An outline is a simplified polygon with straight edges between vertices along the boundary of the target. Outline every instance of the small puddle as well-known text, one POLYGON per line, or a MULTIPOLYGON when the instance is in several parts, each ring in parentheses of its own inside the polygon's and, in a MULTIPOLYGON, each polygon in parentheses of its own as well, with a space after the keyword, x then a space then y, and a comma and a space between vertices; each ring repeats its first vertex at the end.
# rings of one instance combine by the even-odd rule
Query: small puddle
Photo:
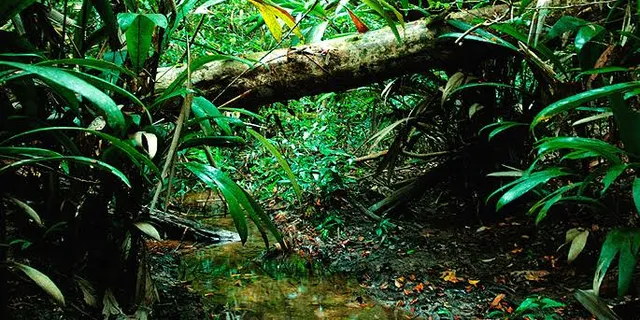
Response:
MULTIPOLYGON (((209 314, 218 315, 223 319, 265 319, 405 319, 400 312, 383 306, 363 296, 363 290, 355 279, 350 279, 348 275, 328 274, 319 264, 296 255, 285 258, 261 259, 265 246, 256 227, 251 225, 249 239, 243 247, 239 241, 198 250, 183 256, 180 268, 181 280, 188 282, 193 290, 202 294, 205 298, 205 305, 209 314)), ((210 226, 233 230, 233 224, 231 218, 217 218, 204 221, 210 226)))

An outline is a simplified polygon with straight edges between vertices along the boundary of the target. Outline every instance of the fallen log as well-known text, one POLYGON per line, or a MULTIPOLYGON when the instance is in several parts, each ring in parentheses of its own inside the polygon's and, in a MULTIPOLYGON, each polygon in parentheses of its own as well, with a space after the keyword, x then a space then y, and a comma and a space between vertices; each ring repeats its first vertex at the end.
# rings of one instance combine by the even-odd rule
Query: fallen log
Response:
POLYGON ((159 210, 155 210, 150 216, 150 220, 159 226, 165 238, 175 240, 201 242, 209 244, 226 243, 241 241, 238 233, 223 229, 204 226, 195 221, 187 219, 159 210))
MULTIPOLYGON (((323 41, 301 46, 249 54, 242 58, 258 61, 251 66, 236 60, 214 61, 193 72, 192 79, 193 87, 203 92, 205 97, 218 105, 232 101, 231 106, 253 109, 266 104, 327 92, 338 92, 399 76, 427 71, 431 69, 446 70, 456 70, 466 64, 472 64, 486 56, 491 56, 491 50, 497 47, 490 44, 468 41, 454 44, 454 39, 438 39, 439 35, 453 30, 441 21, 431 22, 424 19, 404 24, 404 28, 399 28, 402 41, 398 41, 389 27, 367 33, 323 41), (483 46, 484 50, 476 49, 483 46)), ((155 89, 160 93, 184 72, 185 67, 159 70, 155 89)), ((450 19, 468 20, 479 15, 490 15, 508 10, 507 6, 494 6, 489 8, 450 15, 450 19)))

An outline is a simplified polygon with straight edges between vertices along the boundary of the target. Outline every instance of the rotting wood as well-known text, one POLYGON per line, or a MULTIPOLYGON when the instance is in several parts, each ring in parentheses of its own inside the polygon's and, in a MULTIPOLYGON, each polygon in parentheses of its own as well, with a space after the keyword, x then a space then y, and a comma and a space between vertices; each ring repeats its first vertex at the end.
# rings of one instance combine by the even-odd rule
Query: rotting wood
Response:
MULTIPOLYGON (((262 105, 327 92, 337 92, 403 75, 423 72, 433 69, 457 68, 473 59, 482 59, 483 52, 489 56, 488 44, 465 41, 460 45, 455 45, 451 39, 438 39, 439 35, 452 30, 442 22, 432 23, 426 20, 419 20, 407 24, 400 29, 402 42, 398 42, 389 27, 363 34, 322 41, 306 45, 263 52, 248 54, 244 58, 257 61, 252 68, 246 64, 235 60, 215 61, 207 64, 192 74, 193 86, 203 92, 205 97, 219 105, 234 100, 230 106, 254 109, 262 105), (471 49, 475 51, 473 57, 468 55, 471 49), (484 50, 474 50, 479 44, 484 50)), ((159 71, 156 86, 157 91, 165 90, 184 71, 184 67, 159 71)), ((474 11, 450 16, 455 19, 470 19, 479 15, 474 11)), ((504 11, 507 7, 497 6, 492 12, 500 8, 504 11)))

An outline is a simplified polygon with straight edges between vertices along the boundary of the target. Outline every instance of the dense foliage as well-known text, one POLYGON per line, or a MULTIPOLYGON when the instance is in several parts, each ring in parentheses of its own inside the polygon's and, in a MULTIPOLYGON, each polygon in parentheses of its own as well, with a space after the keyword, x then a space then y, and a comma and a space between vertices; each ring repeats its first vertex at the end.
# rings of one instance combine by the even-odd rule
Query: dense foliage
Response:
MULTIPOLYGON (((28 277, 62 305, 72 299, 100 309, 105 317, 133 314, 146 319, 158 295, 151 278, 144 238, 161 239, 163 233, 151 219, 162 215, 173 200, 196 188, 219 191, 243 243, 247 240, 249 221, 258 227, 266 245, 273 238, 284 251, 288 244, 261 203, 278 200, 311 216, 321 204, 330 203, 351 187, 357 175, 374 174, 397 182, 392 193, 362 211, 377 219, 380 237, 393 227, 394 209, 421 196, 428 187, 450 181, 451 192, 468 200, 469 219, 489 220, 502 210, 525 211, 538 223, 579 213, 595 221, 604 214, 616 224, 604 240, 591 291, 580 291, 576 298, 595 314, 607 313, 597 299, 602 281, 617 259, 619 296, 629 292, 640 248, 640 233, 636 217, 640 210, 640 182, 635 171, 640 167, 640 124, 637 70, 639 46, 638 7, 635 1, 573 2, 558 9, 546 1, 524 1, 516 6, 480 1, 271 1, 202 1, 4 0, 0 5, 0 130, 0 306, 7 308, 8 284, 28 277), (336 39, 386 26, 401 44, 404 24, 421 17, 439 25, 439 44, 465 44, 482 51, 482 60, 472 57, 458 65, 433 65, 431 73, 411 74, 341 93, 330 93, 262 107, 261 113, 227 106, 226 101, 214 101, 192 86, 191 73, 214 61, 236 61, 254 68, 262 62, 246 58, 247 53, 336 39), (167 69, 183 65, 187 68, 165 89, 154 85, 167 69), (495 9, 493 18, 472 14, 463 19, 448 18, 448 13, 495 9), (400 179, 395 172, 404 165, 423 168, 408 179, 400 179), (379 160, 376 168, 359 165, 370 160, 379 160)), ((586 229, 567 230, 570 262, 581 253, 590 234, 586 229)), ((554 300, 529 298, 517 314, 535 314, 558 305, 554 300)), ((338 215, 319 212, 318 229, 327 237, 332 226, 345 224, 338 215)))

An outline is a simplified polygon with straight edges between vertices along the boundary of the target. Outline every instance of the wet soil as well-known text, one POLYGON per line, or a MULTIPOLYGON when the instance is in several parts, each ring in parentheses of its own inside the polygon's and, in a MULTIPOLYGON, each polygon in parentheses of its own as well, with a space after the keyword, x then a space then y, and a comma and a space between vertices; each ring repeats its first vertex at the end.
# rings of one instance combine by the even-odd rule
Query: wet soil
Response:
MULTIPOLYGON (((594 219, 578 211, 570 218, 549 218, 547 223, 536 226, 532 218, 515 212, 486 219, 493 221, 482 223, 467 199, 456 199, 440 192, 397 210, 393 222, 397 227, 379 232, 380 223, 372 220, 346 201, 336 201, 329 206, 317 207, 314 214, 320 217, 337 216, 342 222, 329 228, 317 228, 323 219, 301 216, 298 211, 278 209, 272 212, 292 246, 291 253, 272 253, 264 257, 264 247, 256 231, 245 246, 238 243, 218 247, 194 248, 182 255, 179 274, 185 288, 203 296, 203 307, 209 318, 289 319, 482 319, 495 310, 493 318, 506 318, 528 296, 548 297, 565 304, 564 308, 550 309, 545 312, 566 319, 591 319, 590 315, 573 298, 574 290, 590 288, 600 243, 606 232, 598 225, 584 223, 594 219), (557 250, 564 242, 564 232, 573 227, 586 227, 592 232, 585 251, 571 265, 566 263, 567 247, 557 250)), ((210 225, 231 227, 230 219, 210 219, 210 225)))
MULTIPOLYGON (((161 298, 151 315, 154 319, 486 319, 491 311, 502 312, 496 318, 515 318, 510 315, 527 296, 543 296, 565 303, 567 307, 545 310, 561 319, 591 319, 590 315, 573 298, 575 289, 590 289, 599 249, 609 225, 618 224, 607 216, 598 217, 576 210, 566 217, 567 212, 556 212, 537 227, 530 218, 515 210, 483 220, 467 200, 439 191, 390 213, 397 227, 379 231, 381 224, 362 214, 354 204, 341 200, 318 205, 312 210, 272 208, 271 212, 292 247, 286 253, 272 248, 267 254, 258 232, 253 227, 247 244, 237 242, 218 246, 175 241, 149 242, 153 275, 161 298), (576 227, 588 228, 591 234, 585 250, 572 265, 566 262, 567 248, 558 249, 563 243, 566 230, 576 227), (342 221, 329 227, 317 228, 330 215, 342 221)), ((18 319, 100 319, 99 313, 80 306, 56 308, 47 299, 31 298, 13 303, 11 310, 19 314, 18 319)), ((211 226, 233 229, 229 217, 215 217, 201 220, 211 226)), ((624 319, 635 319, 638 309, 628 304, 617 307, 624 319)), ((615 291, 615 277, 604 284, 605 297, 615 291)), ((373 203, 378 199, 368 198, 364 189, 358 193, 360 202, 373 203)), ((191 214, 199 212, 191 208, 191 214)))

